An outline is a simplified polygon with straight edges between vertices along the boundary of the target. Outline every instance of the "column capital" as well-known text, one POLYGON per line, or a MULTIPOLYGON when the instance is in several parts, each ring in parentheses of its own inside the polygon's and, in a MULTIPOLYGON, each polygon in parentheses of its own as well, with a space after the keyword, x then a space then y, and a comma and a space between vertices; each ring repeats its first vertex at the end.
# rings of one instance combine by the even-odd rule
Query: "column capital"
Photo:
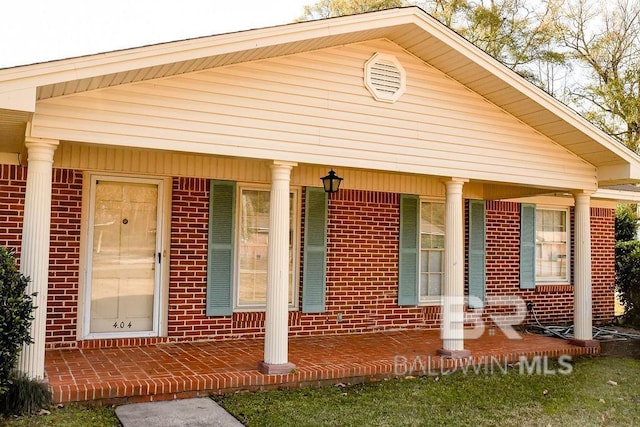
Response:
POLYGON ((287 183, 290 181, 291 173, 292 169, 295 164, 287 162, 275 162, 270 165, 271 173, 272 183, 279 181, 286 181, 287 183))
POLYGON ((461 195, 464 184, 469 180, 458 178, 450 178, 442 181, 446 189, 446 195, 450 196, 453 195, 461 195))
POLYGON ((293 162, 285 161, 274 160, 270 166, 271 168, 280 167, 285 167, 292 168, 298 166, 298 164, 297 162, 293 162))
POLYGON ((595 192, 594 190, 576 190, 572 192, 572 194, 574 197, 574 199, 581 198, 591 197, 595 192))
POLYGON ((55 151, 59 145, 59 140, 45 139, 41 138, 27 137, 25 139, 25 146, 27 150, 27 162, 38 161, 42 161, 52 163, 53 161, 53 156, 55 151))
POLYGON ((54 149, 58 146, 60 141, 58 140, 45 138, 41 138, 29 136, 25 136, 25 144, 27 147, 32 146, 45 146, 54 147, 54 149))
POLYGON ((468 178, 454 177, 445 177, 447 178, 442 178, 441 180, 444 184, 451 183, 458 183, 462 184, 466 183, 470 181, 468 178))

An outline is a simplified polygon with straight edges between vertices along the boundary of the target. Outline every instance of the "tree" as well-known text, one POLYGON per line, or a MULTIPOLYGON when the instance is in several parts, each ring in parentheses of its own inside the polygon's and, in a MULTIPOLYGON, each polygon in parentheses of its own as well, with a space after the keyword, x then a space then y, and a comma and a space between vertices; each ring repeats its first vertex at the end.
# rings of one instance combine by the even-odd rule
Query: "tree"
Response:
POLYGON ((640 142, 640 3, 635 0, 602 1, 588 0, 572 0, 562 17, 560 29, 563 42, 573 62, 584 71, 585 75, 575 84, 570 93, 570 100, 582 110, 585 117, 622 142, 634 152, 638 152, 640 142))
POLYGON ((422 8, 448 27, 454 29, 464 27, 463 21, 465 16, 471 7, 468 0, 427 0, 415 3, 422 8))
POLYGON ((304 13, 297 21, 303 21, 349 15, 398 7, 405 5, 404 0, 321 0, 312 5, 304 7, 304 13))
POLYGON ((531 7, 531 2, 527 0, 428 0, 416 3, 436 18, 459 33, 471 42, 507 66, 541 87, 551 92, 553 91, 553 79, 549 71, 551 66, 564 63, 564 57, 557 47, 558 35, 556 24, 560 9, 561 0, 544 0, 531 7))
POLYGON ((616 209, 615 216, 615 241, 631 241, 636 239, 638 227, 638 217, 631 205, 625 204, 619 204, 616 209))

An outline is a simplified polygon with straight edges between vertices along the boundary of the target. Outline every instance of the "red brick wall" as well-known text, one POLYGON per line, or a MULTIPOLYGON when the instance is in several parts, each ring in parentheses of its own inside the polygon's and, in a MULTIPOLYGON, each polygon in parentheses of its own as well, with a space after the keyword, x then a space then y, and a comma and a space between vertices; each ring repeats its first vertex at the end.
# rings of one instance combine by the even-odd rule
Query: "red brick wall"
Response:
MULTIPOLYGON (((573 324, 573 284, 539 285, 533 290, 519 289, 519 242, 520 204, 510 202, 486 201, 486 231, 487 235, 486 250, 486 292, 487 296, 516 295, 528 302, 532 302, 538 319, 542 324, 573 324)), ((594 322, 599 323, 611 320, 613 316, 613 289, 615 276, 614 253, 614 209, 591 208, 592 253, 593 315, 594 322)), ((486 308, 485 313, 506 313, 509 308, 502 306, 486 308)), ((534 320, 529 314, 526 321, 531 324, 534 320)), ((571 227, 573 227, 573 208, 571 214, 571 227)), ((575 253, 571 242, 571 254, 575 253)), ((571 267, 575 261, 571 255, 571 267)))
POLYGON ((13 165, 0 165, 0 225, 0 246, 4 246, 15 251, 19 262, 22 234, 24 207, 24 196, 26 188, 26 168, 13 165))
MULTIPOLYGON (((80 248, 79 244, 80 236, 82 189, 82 173, 78 171, 53 169, 52 198, 49 281, 46 343, 46 347, 67 347, 76 345, 76 337, 80 248)), ((0 245, 16 250, 18 262, 21 247, 27 168, 14 165, 0 165, 0 240, 0 245)))
POLYGON ((432 309, 397 307, 399 212, 399 194, 372 192, 354 190, 342 190, 330 196, 328 215, 327 279, 326 312, 321 314, 301 314, 300 325, 292 326, 291 331, 295 334, 338 333, 375 331, 387 329, 409 328, 422 326, 426 323, 437 324, 438 319, 432 309))
MULTIPOLYGON (((327 289, 326 312, 319 314, 290 313, 290 330, 292 335, 365 332, 388 329, 422 327, 439 328, 439 307, 406 308, 397 306, 397 278, 399 218, 399 194, 343 190, 330 197, 329 208, 327 289)), ((239 313, 226 317, 209 317, 205 316, 209 183, 207 179, 173 178, 168 328, 169 337, 154 340, 165 341, 258 337, 264 334, 264 313, 239 313)), ((78 345, 76 341, 80 247, 82 172, 69 170, 54 170, 52 209, 50 280, 47 347, 70 347, 78 345)), ((519 205, 515 203, 487 201, 487 295, 514 294, 534 303, 539 319, 545 323, 572 323, 572 285, 539 286, 534 290, 520 290, 518 281, 519 239, 519 205)), ((613 314, 614 256, 614 213, 612 209, 592 208, 593 319, 597 322, 609 320, 613 314)), ((26 168, 0 165, 0 244, 20 249, 26 175, 26 168)), ((78 344, 83 346, 104 345, 127 342, 138 344, 140 340, 102 340, 78 344)), ((499 307, 493 311, 505 311, 499 307)))
POLYGON ((229 337, 234 334, 230 317, 205 317, 207 269, 207 259, 209 192, 209 180, 192 178, 173 178, 171 231, 171 259, 169 293, 168 332, 169 338, 191 340, 205 338, 229 337))
POLYGON ((592 255, 592 302, 593 318, 595 323, 608 322, 613 318, 614 310, 615 268, 615 235, 614 231, 615 225, 615 209, 591 208, 591 235, 592 241, 591 245, 592 255))
MULTIPOLYGON (((405 327, 417 327, 426 324, 437 325, 437 311, 432 308, 406 308, 397 306, 397 279, 399 216, 399 196, 396 194, 343 190, 331 197, 329 205, 327 295, 326 312, 319 314, 303 314, 298 311, 289 313, 290 335, 362 332, 405 327), (339 313, 343 321, 338 322, 339 313)), ((170 290, 169 295, 169 340, 193 340, 206 338, 223 339, 243 337, 259 337, 264 335, 264 312, 239 312, 227 317, 209 317, 205 316, 207 252, 207 235, 209 183, 203 179, 177 178, 173 180, 170 290)))
POLYGON ((76 345, 77 341, 78 292, 82 203, 83 176, 81 171, 61 169, 53 169, 50 251, 49 280, 46 341, 48 347, 71 347, 76 345))

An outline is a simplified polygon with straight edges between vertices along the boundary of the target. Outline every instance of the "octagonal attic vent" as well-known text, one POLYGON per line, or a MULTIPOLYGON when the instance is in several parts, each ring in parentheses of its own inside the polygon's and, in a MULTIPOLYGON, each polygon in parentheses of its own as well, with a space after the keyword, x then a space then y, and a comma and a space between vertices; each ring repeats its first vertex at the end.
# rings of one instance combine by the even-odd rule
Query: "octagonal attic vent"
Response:
POLYGON ((406 77, 404 69, 395 56, 379 53, 375 53, 365 64, 364 70, 365 74, 365 85, 375 99, 379 101, 394 102, 405 92, 406 86, 406 77))

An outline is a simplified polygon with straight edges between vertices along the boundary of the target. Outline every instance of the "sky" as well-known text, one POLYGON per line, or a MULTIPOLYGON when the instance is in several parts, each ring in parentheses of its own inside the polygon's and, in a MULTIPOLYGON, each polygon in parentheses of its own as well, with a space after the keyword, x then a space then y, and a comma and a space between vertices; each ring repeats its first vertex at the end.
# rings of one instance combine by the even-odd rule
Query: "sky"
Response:
POLYGON ((318 0, 2 0, 0 18, 0 68, 10 67, 146 45, 289 23, 302 15, 304 6, 314 3, 318 0))

